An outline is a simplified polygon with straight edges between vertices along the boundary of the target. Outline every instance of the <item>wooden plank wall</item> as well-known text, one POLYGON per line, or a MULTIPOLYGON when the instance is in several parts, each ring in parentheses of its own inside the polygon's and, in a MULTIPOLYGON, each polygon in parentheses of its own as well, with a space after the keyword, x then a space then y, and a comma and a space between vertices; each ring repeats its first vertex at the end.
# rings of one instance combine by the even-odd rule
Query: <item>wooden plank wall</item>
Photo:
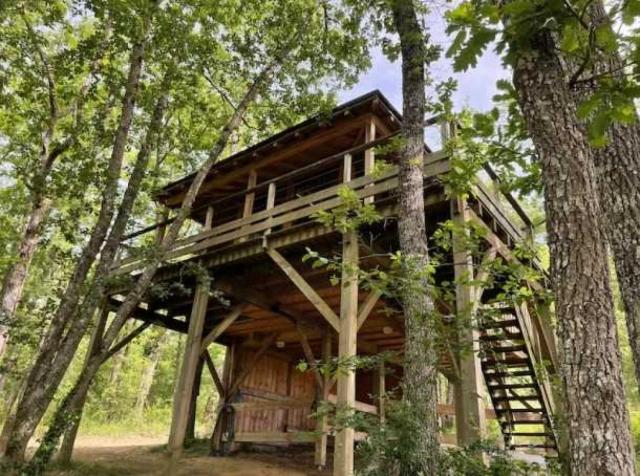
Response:
MULTIPOLYGON (((313 374, 309 372, 301 373, 295 368, 296 364, 285 357, 274 354, 267 354, 260 359, 248 375, 240 389, 240 402, 271 402, 291 399, 313 401, 315 394, 315 382, 313 374)), ((315 429, 315 420, 309 417, 311 410, 311 402, 308 408, 286 408, 255 410, 241 409, 236 412, 234 429, 236 433, 277 432, 298 431, 309 431, 315 429)), ((238 364, 242 369, 256 352, 248 349, 242 349, 239 355, 238 364)))

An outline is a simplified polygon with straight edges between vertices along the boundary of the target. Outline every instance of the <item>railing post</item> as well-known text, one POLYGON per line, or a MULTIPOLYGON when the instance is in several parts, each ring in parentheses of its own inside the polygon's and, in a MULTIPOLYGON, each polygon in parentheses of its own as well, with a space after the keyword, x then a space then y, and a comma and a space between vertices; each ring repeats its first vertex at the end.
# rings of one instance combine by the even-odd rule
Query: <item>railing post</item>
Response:
POLYGON ((210 207, 207 207, 205 219, 204 228, 206 230, 210 230, 212 227, 213 220, 214 214, 214 209, 212 206, 208 206, 210 207))
POLYGON ((345 154, 343 162, 343 182, 346 183, 352 180, 352 158, 351 154, 345 154))
MULTIPOLYGON (((375 163, 375 153, 373 148, 367 148, 364 153, 364 172, 365 176, 370 175, 374 171, 375 163)), ((376 126, 374 121, 371 119, 366 123, 365 134, 365 143, 371 142, 375 140, 376 132, 376 126)), ((369 197, 365 197, 364 202, 366 204, 370 204, 374 202, 374 195, 369 197)))
MULTIPOLYGON (((276 182, 270 182, 268 186, 266 206, 266 210, 270 210, 274 207, 275 203, 276 191, 276 182)), ((267 237, 271 234, 272 230, 271 226, 264 231, 263 238, 263 246, 266 247, 267 245, 267 237)), ((273 221, 273 216, 268 216, 267 221, 270 226, 273 221)))
MULTIPOLYGON (((255 198, 255 193, 254 191, 246 193, 245 198, 243 211, 242 218, 246 218, 252 215, 255 198)), ((251 190, 256 186, 257 182, 257 172, 253 168, 249 173, 247 184, 247 190, 251 190)), ((238 244, 239 243, 246 241, 248 237, 242 237, 237 240, 238 244)))

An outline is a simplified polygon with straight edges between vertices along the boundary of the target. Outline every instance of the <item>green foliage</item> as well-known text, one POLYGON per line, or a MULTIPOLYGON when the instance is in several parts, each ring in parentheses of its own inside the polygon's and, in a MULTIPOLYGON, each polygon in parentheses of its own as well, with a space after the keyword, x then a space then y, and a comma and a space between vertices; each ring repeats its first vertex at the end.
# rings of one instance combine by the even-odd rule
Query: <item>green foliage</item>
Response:
POLYGON ((446 54, 453 59, 455 70, 463 71, 476 66, 478 58, 493 44, 507 64, 513 64, 519 58, 531 53, 537 46, 536 42, 540 31, 550 31, 557 44, 553 46, 562 53, 567 67, 567 82, 569 88, 588 88, 593 94, 580 106, 582 119, 587 121, 590 141, 596 147, 608 144, 607 130, 613 122, 631 123, 637 120, 634 99, 640 97, 640 92, 635 75, 627 76, 614 65, 610 71, 597 62, 608 64, 605 55, 626 55, 631 64, 637 64, 639 46, 636 35, 625 35, 621 30, 613 30, 617 21, 630 25, 640 12, 639 2, 611 2, 612 8, 607 12, 610 18, 603 21, 594 21, 590 15, 593 7, 591 0, 554 1, 534 0, 517 0, 499 3, 487 0, 468 0, 459 4, 447 13, 448 33, 453 36, 453 41, 446 54))
MULTIPOLYGON (((314 214, 313 218, 320 223, 328 227, 334 228, 341 232, 345 232, 355 230, 365 225, 373 224, 381 219, 380 215, 376 210, 374 204, 366 204, 360 200, 356 192, 346 184, 338 189, 337 194, 340 200, 340 205, 330 210, 323 210, 314 214)), ((380 169, 377 173, 383 173, 380 169)))
MULTIPOLYGON (((413 413, 413 409, 401 401, 388 401, 385 422, 381 425, 378 419, 371 417, 358 419, 359 429, 368 433, 368 438, 359 445, 356 458, 357 466, 356 474, 370 476, 398 476, 423 474, 417 471, 416 453, 417 447, 415 436, 418 432, 415 426, 418 420, 413 413)), ((439 458, 439 475, 494 476, 527 476, 557 474, 539 465, 513 459, 507 452, 500 450, 495 441, 485 441, 466 448, 442 449, 439 458), (481 454, 488 456, 488 465, 483 460, 481 454)))

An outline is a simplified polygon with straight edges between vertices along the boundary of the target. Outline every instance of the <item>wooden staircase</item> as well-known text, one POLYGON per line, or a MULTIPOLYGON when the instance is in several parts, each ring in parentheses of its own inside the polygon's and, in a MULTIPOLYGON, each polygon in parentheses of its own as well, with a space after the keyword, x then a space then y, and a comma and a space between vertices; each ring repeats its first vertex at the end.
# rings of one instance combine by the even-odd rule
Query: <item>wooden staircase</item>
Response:
POLYGON ((505 447, 511 450, 521 448, 537 448, 557 453, 557 443, 554 430, 553 413, 553 404, 548 377, 548 363, 542 353, 536 328, 529 314, 527 305, 516 305, 509 303, 499 303, 484 306, 479 314, 480 333, 481 365, 487 387, 504 439, 505 447))

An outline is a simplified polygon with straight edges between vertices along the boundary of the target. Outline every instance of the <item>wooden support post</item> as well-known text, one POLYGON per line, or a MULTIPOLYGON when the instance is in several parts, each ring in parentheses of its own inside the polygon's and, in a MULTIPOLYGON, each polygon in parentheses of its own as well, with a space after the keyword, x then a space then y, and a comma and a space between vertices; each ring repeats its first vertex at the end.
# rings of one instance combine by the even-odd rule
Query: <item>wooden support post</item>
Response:
POLYGON ((237 350, 235 342, 226 348, 223 370, 222 385, 223 391, 221 395, 216 413, 216 419, 211 439, 211 450, 212 454, 217 455, 221 454, 222 450, 224 434, 227 428, 228 416, 224 408, 229 396, 229 392, 234 371, 237 350))
POLYGON ((175 392, 173 406, 172 422, 168 446, 171 458, 170 470, 174 469, 174 463, 181 457, 186 432, 189 413, 189 408, 198 362, 201 352, 201 343, 208 302, 210 286, 209 280, 198 284, 195 290, 192 310, 190 318, 183 359, 178 382, 175 392))
POLYGON ((185 436, 185 440, 188 444, 195 439, 195 433, 197 410, 197 401, 200 391, 202 373, 205 361, 204 357, 201 356, 198 361, 195 373, 194 383, 192 390, 189 408, 189 416, 185 436))
MULTIPOLYGON (((348 361, 356 355, 357 335, 358 289, 358 277, 355 271, 358 264, 358 240, 357 233, 352 231, 343 234, 343 266, 341 290, 339 341, 338 353, 340 362, 348 361)), ((352 476, 354 466, 354 428, 341 428, 335 439, 334 476, 352 476)), ((342 368, 338 375, 337 412, 349 412, 355 406, 355 371, 342 368)))
MULTIPOLYGON (((375 151, 371 148, 364 151, 364 174, 369 175, 373 172, 375 165, 375 151)), ((371 142, 375 140, 376 132, 376 126, 374 121, 371 119, 366 122, 365 128, 365 143, 371 142)), ((373 203, 374 199, 374 196, 364 198, 364 203, 367 204, 373 203)))
POLYGON ((374 393, 377 400, 378 414, 380 418, 380 422, 384 424, 385 418, 385 405, 386 383, 386 370, 384 361, 380 361, 377 367, 374 372, 374 393))
MULTIPOLYGON (((478 294, 472 285, 467 284, 474 276, 473 262, 471 254, 465 247, 462 239, 453 237, 453 252, 454 272, 456 283, 456 312, 459 317, 465 317, 467 322, 462 328, 458 337, 467 351, 463 353, 459 360, 459 367, 460 377, 455 386, 457 442, 459 446, 466 446, 484 437, 486 428, 483 388, 483 379, 479 355, 479 339, 474 311, 477 305, 474 301, 478 294)), ((451 211, 454 222, 460 227, 465 227, 468 221, 466 200, 461 199, 453 199, 451 211)))
MULTIPOLYGON (((315 448, 315 454, 314 461, 317 468, 322 469, 326 466, 328 431, 328 418, 326 414, 323 414, 317 418, 316 427, 316 431, 320 436, 316 439, 315 448)), ((331 329, 326 328, 322 340, 322 364, 327 365, 332 357, 332 342, 331 329)), ((325 372, 323 376, 323 380, 322 385, 317 393, 319 406, 326 405, 330 390, 330 383, 331 379, 329 375, 325 372)))

